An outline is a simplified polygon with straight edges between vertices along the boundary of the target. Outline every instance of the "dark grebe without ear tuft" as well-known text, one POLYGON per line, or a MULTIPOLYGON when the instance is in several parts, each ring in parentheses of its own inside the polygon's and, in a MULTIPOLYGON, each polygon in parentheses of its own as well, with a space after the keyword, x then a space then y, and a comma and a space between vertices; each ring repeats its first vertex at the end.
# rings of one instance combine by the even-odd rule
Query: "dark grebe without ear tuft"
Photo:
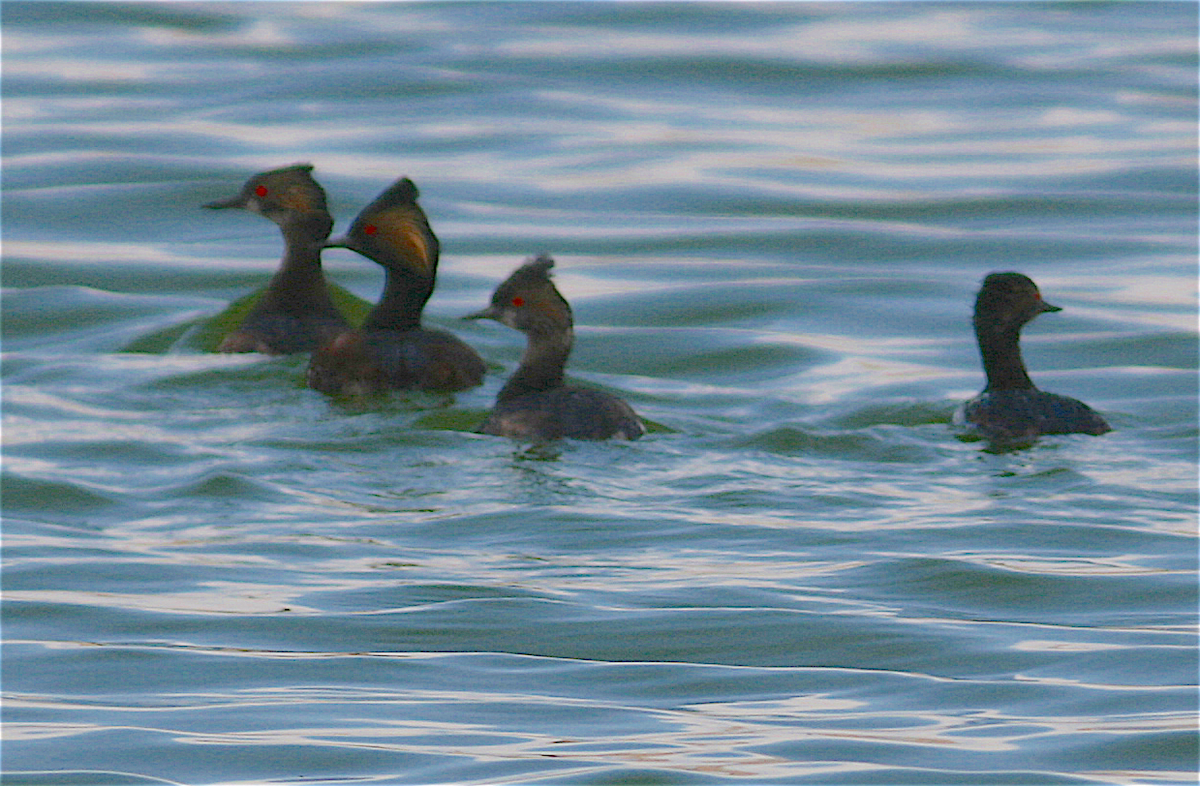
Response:
POLYGON ((422 328, 421 315, 435 285, 440 246, 418 201, 419 192, 413 181, 402 177, 359 213, 346 235, 328 242, 327 247, 347 247, 383 266, 386 277, 381 300, 368 315, 361 329, 343 334, 313 354, 307 374, 308 386, 330 394, 369 394, 394 389, 456 391, 480 385, 485 369, 482 359, 471 348, 447 332, 422 328))
POLYGON ((1087 405, 1075 399, 1038 390, 1029 377, 1020 353, 1019 338, 1021 328, 1040 313, 1061 311, 1059 307, 1046 303, 1032 280, 1019 272, 992 273, 986 277, 976 299, 974 325, 988 384, 978 396, 964 404, 955 414, 955 423, 989 440, 1004 443, 1025 442, 1045 434, 1081 433, 1099 435, 1112 430, 1105 420, 1087 405))
POLYGON ((543 255, 523 265, 496 289, 489 307, 465 318, 472 319, 493 319, 527 334, 527 346, 517 370, 498 394, 495 406, 480 428, 480 433, 537 441, 565 438, 600 440, 612 438, 637 439, 645 433, 645 427, 630 406, 620 399, 605 392, 564 385, 565 364, 573 343, 573 324, 571 310, 548 276, 555 261, 543 255))
POLYGON ((260 214, 279 226, 285 242, 285 250, 279 268, 268 284, 266 290, 239 327, 224 338, 216 351, 282 354, 310 351, 333 339, 348 328, 346 320, 332 303, 321 265, 321 251, 333 225, 323 189, 311 176, 312 165, 298 165, 256 174, 250 178, 237 196, 204 205, 211 209, 241 208, 260 214))

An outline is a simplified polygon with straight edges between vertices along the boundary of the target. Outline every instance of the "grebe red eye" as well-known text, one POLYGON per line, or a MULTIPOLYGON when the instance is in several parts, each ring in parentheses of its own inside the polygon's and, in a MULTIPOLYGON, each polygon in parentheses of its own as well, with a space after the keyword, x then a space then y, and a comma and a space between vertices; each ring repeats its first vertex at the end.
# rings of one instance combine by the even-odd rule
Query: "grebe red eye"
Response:
POLYGON ((525 302, 523 298, 518 296, 512 298, 511 303, 514 307, 522 307, 525 302))
POLYGON ((370 224, 366 226, 365 225, 364 230, 365 234, 369 235, 373 235, 377 233, 378 229, 377 225, 370 224))
POLYGON ((265 197, 268 193, 268 189, 263 185, 259 185, 255 190, 255 194, 259 197, 265 197))

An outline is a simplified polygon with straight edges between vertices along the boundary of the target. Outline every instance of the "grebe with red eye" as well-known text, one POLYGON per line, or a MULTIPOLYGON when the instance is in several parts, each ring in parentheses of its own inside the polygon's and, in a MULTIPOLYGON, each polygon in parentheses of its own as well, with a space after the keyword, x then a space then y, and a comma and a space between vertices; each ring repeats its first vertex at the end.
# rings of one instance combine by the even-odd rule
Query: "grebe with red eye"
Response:
POLYGON ((573 321, 569 305, 557 290, 548 274, 555 261, 544 254, 522 266, 495 289, 490 306, 466 319, 492 319, 526 333, 527 345, 518 368, 499 393, 494 408, 478 431, 482 433, 525 440, 542 441, 564 438, 599 440, 612 438, 637 439, 645 433, 645 426, 626 402, 605 392, 566 385, 564 379, 565 364, 573 344, 573 321))
POLYGON ((962 405, 955 414, 955 423, 970 433, 998 443, 1018 443, 1030 441, 1040 435, 1079 433, 1099 435, 1112 430, 1106 421, 1086 404, 1075 399, 1038 390, 1029 377, 1020 352, 1019 340, 1021 328, 1040 313, 1061 311, 1060 307, 1046 303, 1032 280, 1020 273, 1006 272, 987 275, 979 292, 975 303, 974 326, 988 384, 979 395, 962 405))
POLYGON ((225 337, 216 350, 222 352, 259 352, 267 354, 287 354, 313 350, 349 329, 346 319, 332 303, 321 265, 321 251, 332 229, 333 221, 327 209, 325 193, 311 175, 313 166, 304 164, 259 173, 250 178, 237 196, 204 205, 211 209, 245 209, 263 216, 279 225, 286 246, 279 268, 269 282, 264 293, 239 326, 225 337))
POLYGON ((308 386, 330 394, 363 395, 397 389, 456 391, 480 385, 486 366, 475 351, 448 332, 424 328, 421 324, 422 312, 434 288, 441 247, 417 201, 420 192, 410 179, 400 178, 361 211, 346 234, 328 242, 327 247, 348 247, 384 267, 385 282, 381 300, 366 317, 361 329, 345 333, 314 353, 307 372, 308 386))

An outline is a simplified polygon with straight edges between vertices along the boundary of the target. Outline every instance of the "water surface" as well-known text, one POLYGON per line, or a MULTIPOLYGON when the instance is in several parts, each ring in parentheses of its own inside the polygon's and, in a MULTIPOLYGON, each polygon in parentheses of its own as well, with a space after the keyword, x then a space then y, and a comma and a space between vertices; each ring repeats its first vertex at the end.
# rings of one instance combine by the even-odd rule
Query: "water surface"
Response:
MULTIPOLYGON (((1183 3, 1055 4, 153 4, 8 2, 3 6, 4 766, 7 784, 460 783, 1162 784, 1193 781, 1197 758, 1196 5, 1183 3), (491 365, 485 386, 453 397, 337 403, 301 386, 306 358, 227 357, 192 351, 178 337, 266 280, 280 253, 276 229, 258 216, 201 211, 259 170, 311 161, 341 228, 394 177, 412 176, 444 250, 427 320, 468 340, 491 365), (471 433, 521 354, 521 336, 498 325, 462 321, 525 256, 548 251, 578 323, 572 378, 622 395, 656 428, 638 443, 526 446, 471 433), (950 413, 984 384, 968 320, 975 289, 988 271, 1026 272, 1062 310, 1027 327, 1024 352, 1039 386, 1086 400, 1115 426, 1110 435, 1053 437, 1008 453, 954 438, 950 413)), ((345 250, 325 254, 330 277, 369 301, 379 294, 379 268, 345 250)))

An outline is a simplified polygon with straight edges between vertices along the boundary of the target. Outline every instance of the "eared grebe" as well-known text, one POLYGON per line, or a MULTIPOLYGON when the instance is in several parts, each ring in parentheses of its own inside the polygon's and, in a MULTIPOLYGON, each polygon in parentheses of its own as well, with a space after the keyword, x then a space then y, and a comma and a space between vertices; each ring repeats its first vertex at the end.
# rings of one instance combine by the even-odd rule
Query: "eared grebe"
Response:
POLYGON ((989 440, 1000 442, 1024 442, 1045 434, 1081 433, 1099 435, 1112 430, 1103 418, 1085 404, 1075 399, 1038 390, 1031 381, 1021 356, 1019 338, 1021 328, 1040 313, 1061 311, 1059 307, 1046 303, 1032 280, 1020 273, 1006 272, 987 275, 975 303, 974 326, 987 378, 987 386, 978 396, 962 405, 955 414, 955 423, 989 440))
POLYGON ((521 266, 495 290, 489 307, 465 318, 472 319, 493 319, 527 334, 527 345, 517 370, 498 394, 495 406, 480 428, 481 433, 537 441, 567 438, 601 440, 615 437, 633 440, 645 434, 645 427, 630 406, 620 399, 605 392, 566 386, 564 382, 564 367, 573 343, 573 326, 571 310, 550 279, 549 272, 555 261, 543 255, 521 266))
POLYGON ((440 246, 417 200, 419 193, 412 181, 402 177, 359 213, 346 235, 328 242, 327 247, 350 248, 384 267, 386 279, 380 301, 367 316, 360 330, 345 333, 313 354, 307 374, 308 386, 323 392, 337 394, 369 394, 394 389, 414 389, 434 391, 457 391, 480 385, 486 367, 477 353, 457 338, 444 331, 421 328, 421 313, 434 288, 440 246))
POLYGON ((321 251, 333 225, 322 187, 311 177, 312 165, 298 165, 256 174, 250 178, 237 196, 204 205, 211 209, 242 208, 259 214, 279 225, 286 246, 279 269, 270 280, 262 296, 247 315, 241 325, 226 336, 216 350, 220 352, 259 352, 269 354, 285 354, 315 350, 349 328, 346 320, 333 304, 321 267, 321 251))

